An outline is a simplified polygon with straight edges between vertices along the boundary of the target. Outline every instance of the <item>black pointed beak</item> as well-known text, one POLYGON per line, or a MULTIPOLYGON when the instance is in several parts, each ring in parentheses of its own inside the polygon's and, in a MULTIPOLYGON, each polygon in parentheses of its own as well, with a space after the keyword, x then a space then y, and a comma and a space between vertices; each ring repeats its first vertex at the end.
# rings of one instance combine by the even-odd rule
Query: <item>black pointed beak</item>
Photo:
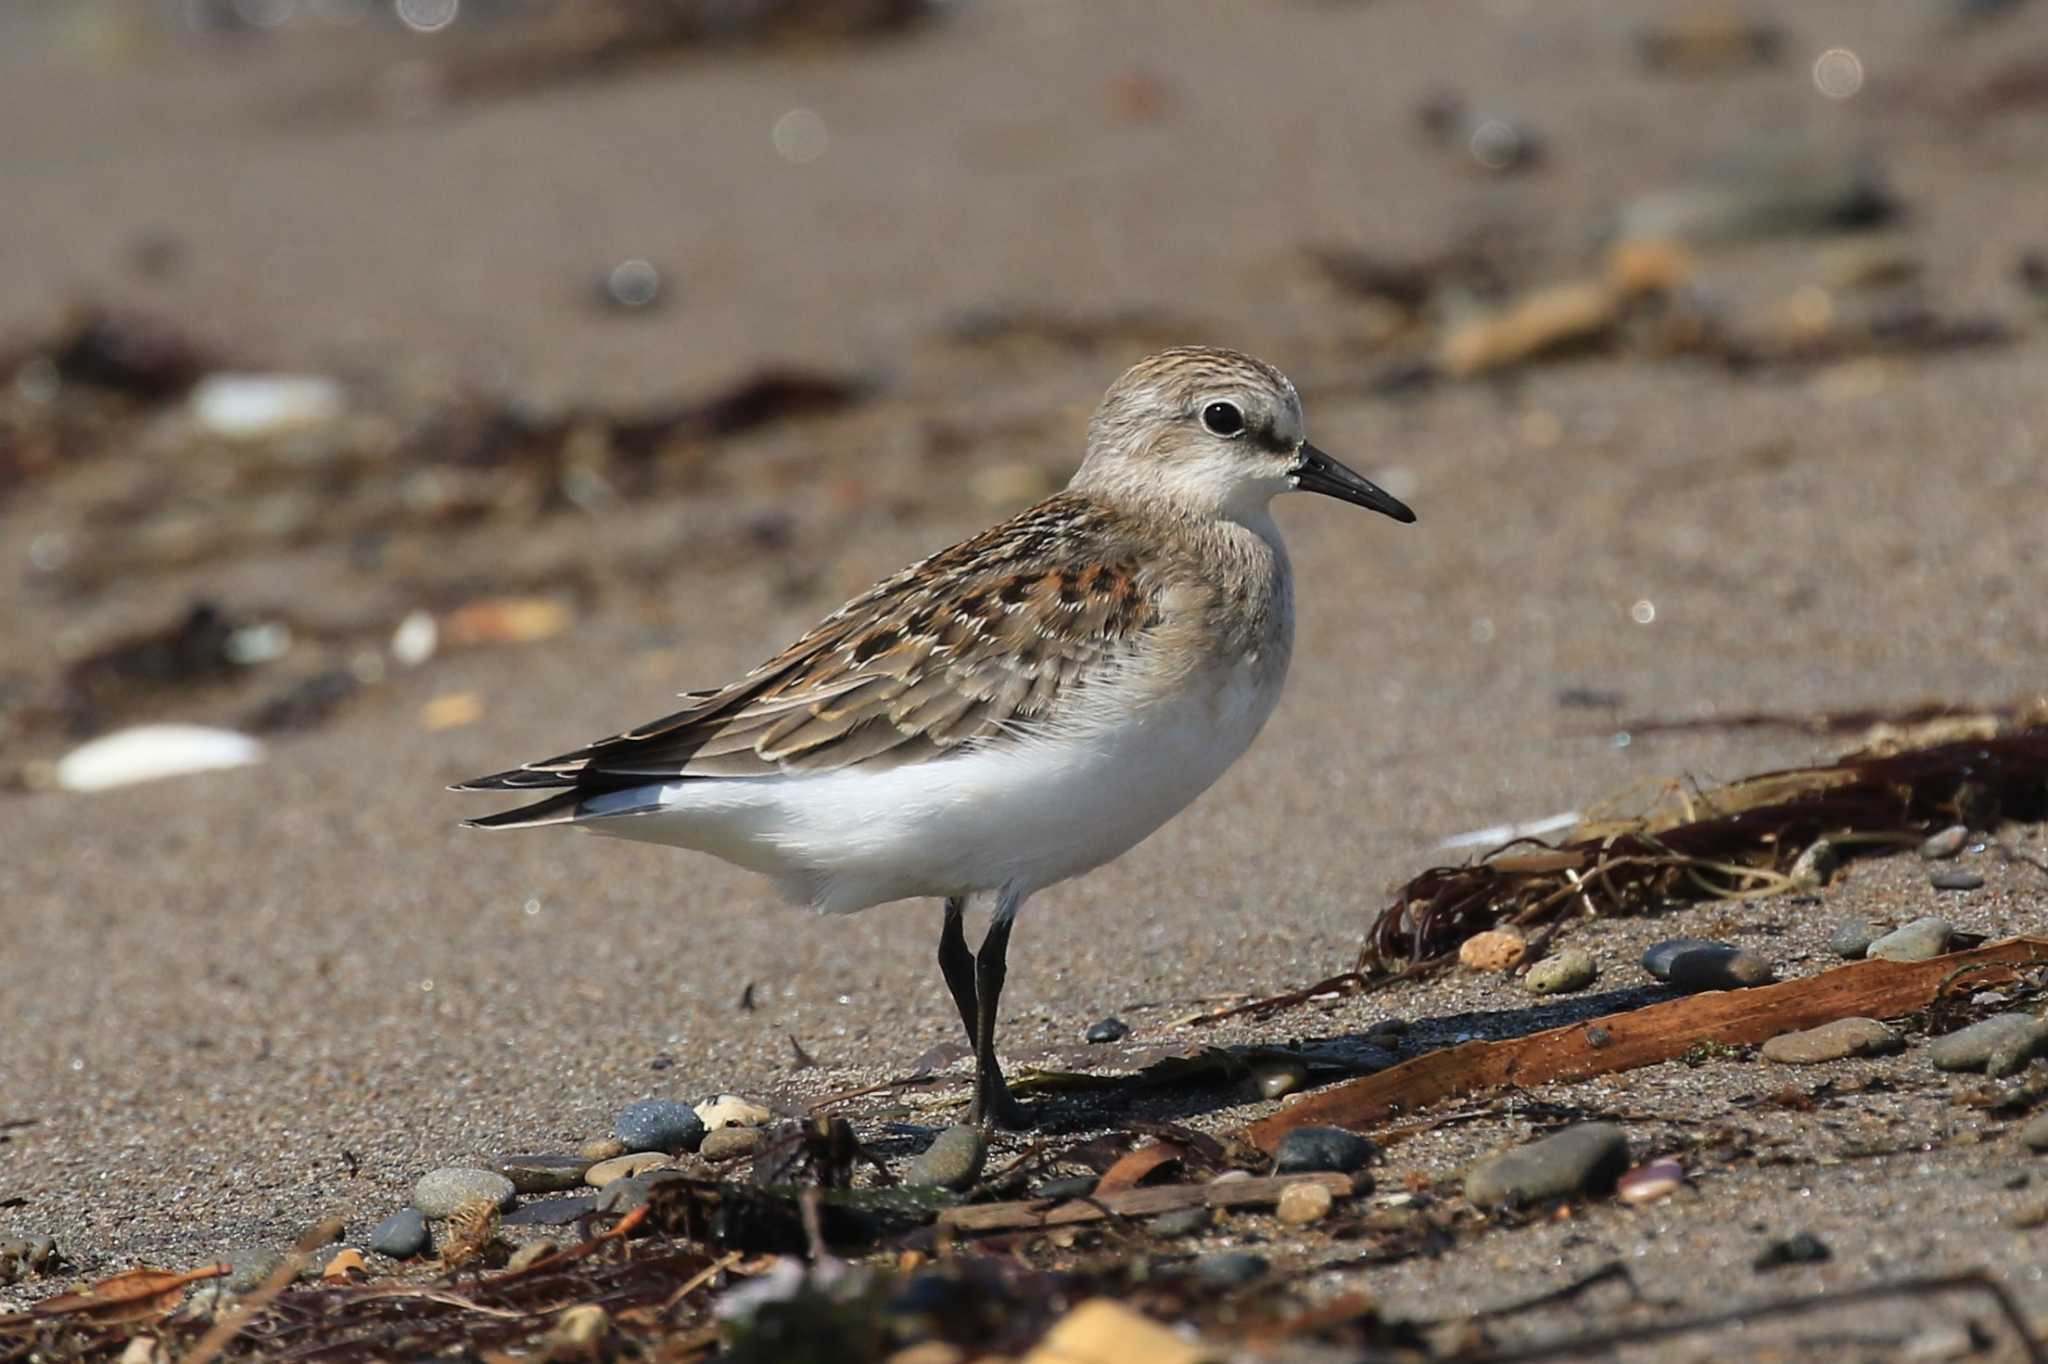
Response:
POLYGON ((1298 458, 1292 477, 1297 489, 1331 496, 1382 513, 1402 523, 1414 523, 1417 519, 1415 513, 1401 501, 1311 444, 1303 443, 1298 452, 1298 458))

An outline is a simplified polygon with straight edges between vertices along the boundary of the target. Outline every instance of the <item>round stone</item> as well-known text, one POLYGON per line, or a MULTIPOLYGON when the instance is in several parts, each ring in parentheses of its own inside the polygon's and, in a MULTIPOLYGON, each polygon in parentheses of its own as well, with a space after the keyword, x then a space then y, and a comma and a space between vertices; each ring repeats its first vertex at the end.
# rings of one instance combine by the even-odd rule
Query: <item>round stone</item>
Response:
POLYGON ((1580 948, 1566 948, 1545 958, 1531 967, 1524 977, 1524 986, 1531 993, 1542 996, 1572 993, 1589 987, 1599 976, 1598 965, 1590 954, 1580 948))
POLYGON ((1865 954, 1872 959, 1907 962, 1927 960, 1946 952, 1953 929, 1947 920, 1937 916, 1923 916, 1873 941, 1865 954))
POLYGON ((1619 1201, 1632 1205, 1640 1205, 1667 1197, 1682 1187, 1685 1181, 1685 1169, 1676 1159, 1663 1158, 1635 1167, 1619 1177, 1616 1183, 1616 1196, 1619 1201))
POLYGON ((1200 1205, 1168 1212, 1152 1218, 1146 1225, 1153 1234, 1163 1238, 1170 1238, 1196 1234, 1206 1230, 1214 1223, 1211 1209, 1200 1205))
POLYGON ((1459 951, 1459 963, 1468 969, 1480 972, 1505 972, 1520 963, 1527 948, 1526 938, 1519 932, 1511 929, 1497 929, 1478 933, 1465 940, 1459 951))
POLYGON ((2020 1140, 2030 1149, 2037 1152, 2048 1152, 2048 1109, 2033 1117, 2020 1131, 2020 1140))
POLYGON ((1934 861, 1951 859, 1958 855, 1967 841, 1969 831, 1966 825, 1957 824, 1948 827, 1926 838, 1919 847, 1919 856, 1925 860, 1934 861))
POLYGON ((706 1135, 698 1151, 704 1159, 716 1162, 735 1159, 753 1154, 765 1141, 765 1135, 758 1127, 732 1126, 713 1130, 706 1135))
POLYGON ((495 1170, 510 1180, 517 1192, 527 1194, 558 1192, 581 1187, 585 1181, 585 1173, 594 1162, 581 1156, 551 1154, 502 1154, 493 1162, 495 1170))
POLYGON ((649 1099, 633 1103, 618 1114, 613 1133, 633 1152, 656 1151, 671 1154, 681 1151, 696 1151, 705 1133, 706 1125, 691 1107, 673 1100, 649 1099))
POLYGON ((1088 1028, 1085 1037, 1087 1042, 1092 1044, 1111 1043, 1121 1040, 1129 1034, 1130 1028, 1122 1019, 1111 1016, 1099 1020, 1088 1028))
POLYGON ((1994 1076, 2014 1073, 2025 1066, 2048 1045, 2048 1024, 2025 1013, 1999 1014, 1934 1040, 1928 1047, 1928 1057, 1936 1068, 1946 1071, 1982 1071, 1994 1076))
POLYGON ((446 1167, 424 1173, 414 1185, 413 1206, 430 1219, 439 1220, 449 1216, 464 1203, 477 1199, 487 1200, 501 1211, 510 1209, 516 1203, 517 1191, 511 1180, 492 1170, 458 1167, 446 1167))
POLYGON ((665 1167, 671 1163, 669 1157, 659 1152, 648 1151, 628 1154, 592 1164, 586 1171, 583 1182, 591 1187, 602 1189, 621 1180, 639 1175, 648 1171, 665 1167))
POLYGON ((224 1291, 233 1294, 244 1294, 256 1289, 269 1279, 283 1261, 283 1253, 275 1248, 259 1246, 244 1246, 229 1249, 221 1258, 231 1267, 223 1282, 224 1291))
POLYGON ((615 1137, 604 1137, 585 1142, 578 1150, 578 1154, 593 1162, 604 1161, 629 1152, 626 1144, 615 1137))
POLYGON ((1726 951, 1737 950, 1728 945, 1710 940, 1685 937, 1660 940, 1645 950, 1640 960, 1641 967, 1656 979, 1669 982, 1673 962, 1681 955, 1696 949, 1718 949, 1726 951))
POLYGON ((1854 1057, 1888 1053, 1901 1049, 1904 1044, 1900 1036, 1880 1021, 1864 1017, 1850 1017, 1836 1020, 1812 1029, 1781 1034, 1766 1041, 1761 1048, 1763 1059, 1781 1064, 1816 1064, 1854 1057))
POLYGON ((1289 1057, 1271 1057, 1253 1062, 1250 1069, 1252 1086, 1260 1097, 1268 1100, 1282 1097, 1300 1089, 1308 1082, 1309 1074, 1307 1065, 1298 1059, 1289 1057))
POLYGON ((1871 920, 1858 918, 1841 921, 1835 928, 1829 940, 1829 949, 1840 957, 1853 960, 1865 958, 1871 944, 1883 936, 1886 930, 1871 920))
POLYGON ((972 1184, 979 1176, 986 1158, 987 1149, 979 1128, 967 1125, 955 1125, 942 1130, 928 1148, 910 1161, 903 1179, 909 1186, 963 1189, 972 1184))
POLYGON ((1275 1152, 1277 1174, 1329 1171, 1348 1174, 1362 1168, 1378 1155, 1378 1147, 1367 1138, 1341 1128, 1326 1126, 1303 1126, 1284 1134, 1275 1152))
POLYGON ((1268 1270, 1268 1262, 1260 1256, 1247 1252, 1224 1252, 1199 1257, 1189 1267, 1191 1276, 1201 1282, 1217 1288, 1234 1288, 1243 1286, 1263 1276, 1268 1270))
POLYGON ((1275 1214, 1283 1224, 1297 1226, 1312 1224, 1327 1215, 1334 1203, 1332 1191, 1320 1183, 1303 1182, 1289 1185, 1281 1191, 1275 1214))
POLYGON ((393 1259, 409 1259, 426 1253, 431 1248, 431 1236, 426 1217, 416 1208, 407 1207, 381 1221, 370 1235, 369 1246, 372 1251, 393 1259))
POLYGON ((1670 962, 1669 984, 1687 993, 1748 988, 1770 984, 1775 980, 1775 969, 1766 959, 1746 949, 1723 946, 1699 948, 1677 954, 1670 962))
POLYGON ((1932 888, 1940 891, 1963 892, 1979 889, 1985 884, 1985 878, 1977 873, 1961 869, 1951 868, 1932 871, 1929 880, 1932 888))
POLYGON ((1609 1189, 1629 1165, 1629 1150, 1625 1132, 1613 1124, 1588 1123, 1571 1126, 1551 1136, 1489 1157, 1475 1166, 1465 1178, 1465 1197, 1476 1205, 1525 1204, 1609 1189))
POLYGON ((757 1128, 765 1126, 773 1120, 773 1113, 767 1108, 736 1095, 724 1094, 698 1105, 694 1110, 707 1133, 726 1128, 757 1128))

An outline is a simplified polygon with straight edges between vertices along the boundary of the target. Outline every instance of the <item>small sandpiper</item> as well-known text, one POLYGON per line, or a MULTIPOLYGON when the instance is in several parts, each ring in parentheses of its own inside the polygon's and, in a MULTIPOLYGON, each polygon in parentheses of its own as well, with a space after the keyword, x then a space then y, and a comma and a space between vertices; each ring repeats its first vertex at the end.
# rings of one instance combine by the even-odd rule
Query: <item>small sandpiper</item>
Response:
POLYGON ((834 914, 918 896, 944 900, 938 960, 977 1060, 970 1122, 1028 1125, 999 1068, 994 1035, 1013 919, 1031 893, 1102 865, 1139 843, 1208 788, 1248 747, 1279 700, 1291 652, 1293 616, 1290 564, 1268 503, 1283 491, 1319 492, 1412 523, 1405 504, 1306 441, 1299 398, 1288 378, 1256 358, 1228 350, 1185 346, 1145 358, 1112 384, 1090 424, 1084 460, 1066 490, 875 585, 743 678, 719 689, 686 693, 682 710, 580 749, 462 784, 454 790, 552 790, 537 803, 470 822, 491 829, 558 825, 705 852, 773 878, 788 898, 834 914), (962 921, 970 895, 996 897, 980 952, 968 951, 962 921))

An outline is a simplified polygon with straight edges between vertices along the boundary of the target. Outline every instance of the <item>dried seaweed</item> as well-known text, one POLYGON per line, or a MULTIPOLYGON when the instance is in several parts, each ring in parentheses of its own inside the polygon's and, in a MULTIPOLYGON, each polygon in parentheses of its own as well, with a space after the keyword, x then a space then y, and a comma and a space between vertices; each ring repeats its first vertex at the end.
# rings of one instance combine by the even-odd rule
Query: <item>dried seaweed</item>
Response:
POLYGON ((1798 854, 1825 837, 1844 855, 1896 846, 1958 819, 1980 827, 1999 818, 2038 818, 2048 806, 2048 725, 1885 753, 1855 753, 1832 764, 1760 774, 1708 792, 1673 786, 1662 808, 1646 817, 1581 825, 1556 844, 1520 838, 1465 866, 1431 868, 1408 882, 1370 928, 1359 969, 1395 961, 1416 963, 1440 960, 1468 937, 1502 922, 1546 926, 1582 912, 1598 915, 1633 914, 1667 902, 1708 898, 1749 898, 1801 887, 1787 874, 1798 854))

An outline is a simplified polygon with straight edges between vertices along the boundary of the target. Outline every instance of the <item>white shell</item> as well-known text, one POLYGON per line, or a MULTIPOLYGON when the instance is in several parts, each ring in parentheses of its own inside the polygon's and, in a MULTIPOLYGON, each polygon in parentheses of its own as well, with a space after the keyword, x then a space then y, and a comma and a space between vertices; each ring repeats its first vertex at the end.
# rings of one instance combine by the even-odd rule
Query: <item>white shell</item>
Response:
POLYGON ((199 380, 188 399, 193 417, 207 432, 227 439, 250 440, 329 423, 342 416, 345 402, 342 388, 334 379, 313 375, 216 373, 199 380))
POLYGON ((265 749, 256 738, 233 731, 185 724, 152 724, 121 730, 90 741, 66 754, 55 766, 55 782, 60 788, 76 791, 96 791, 183 774, 248 766, 263 761, 265 749))

